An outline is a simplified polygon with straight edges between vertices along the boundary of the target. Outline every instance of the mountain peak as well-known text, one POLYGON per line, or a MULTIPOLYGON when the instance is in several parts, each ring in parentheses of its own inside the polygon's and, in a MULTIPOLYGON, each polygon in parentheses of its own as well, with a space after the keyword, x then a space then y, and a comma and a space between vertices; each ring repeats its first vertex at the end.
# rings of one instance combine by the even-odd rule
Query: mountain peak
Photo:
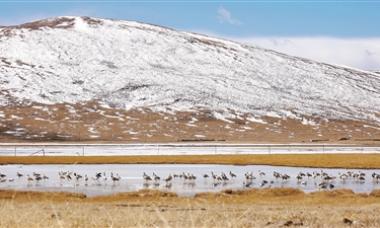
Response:
POLYGON ((84 16, 78 17, 80 16, 60 16, 62 17, 57 17, 39 20, 31 22, 20 24, 21 25, 4 26, 1 28, 16 29, 22 29, 37 30, 45 28, 59 28, 63 29, 68 28, 73 28, 76 23, 86 23, 89 25, 100 25, 102 24, 102 20, 96 18, 84 16))

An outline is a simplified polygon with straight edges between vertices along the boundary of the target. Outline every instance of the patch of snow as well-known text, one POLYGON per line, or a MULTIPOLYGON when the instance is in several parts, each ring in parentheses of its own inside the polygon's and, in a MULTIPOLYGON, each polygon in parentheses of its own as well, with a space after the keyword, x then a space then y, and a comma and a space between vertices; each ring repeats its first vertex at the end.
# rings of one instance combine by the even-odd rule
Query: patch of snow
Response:
POLYGON ((380 130, 380 128, 378 127, 367 125, 363 125, 364 128, 372 128, 378 130, 380 130))
POLYGON ((194 136, 194 137, 199 138, 205 138, 206 136, 205 135, 197 134, 195 135, 194 136))
POLYGON ((270 112, 267 112, 265 116, 276 118, 281 118, 282 116, 278 114, 279 113, 272 111, 268 111, 270 112))
POLYGON ((218 112, 214 112, 213 114, 214 118, 217 118, 215 119, 221 120, 228 123, 233 123, 233 121, 229 120, 228 120, 226 116, 218 112))
POLYGON ((70 138, 73 136, 69 135, 57 134, 57 137, 64 138, 70 138))
POLYGON ((41 110, 45 112, 49 112, 49 108, 45 106, 35 106, 35 105, 31 107, 34 109, 36 109, 41 110))
POLYGON ((251 116, 247 118, 248 121, 262 124, 267 124, 267 122, 261 119, 257 118, 253 116, 251 116))
POLYGON ((96 134, 100 133, 93 127, 89 127, 88 130, 88 132, 95 134, 96 134))
POLYGON ((309 119, 303 118, 302 117, 302 122, 300 122, 304 125, 309 125, 313 126, 317 125, 315 121, 309 119))
POLYGON ((247 130, 243 129, 235 129, 235 131, 240 132, 245 132, 247 130))
POLYGON ((14 120, 22 120, 25 118, 15 115, 11 115, 10 118, 14 120))
POLYGON ((26 134, 25 129, 23 128, 18 127, 18 128, 13 129, 15 130, 8 130, 4 132, 3 133, 15 136, 21 136, 25 134, 26 134))
POLYGON ((190 122, 194 123, 198 121, 198 119, 194 117, 192 117, 190 122))

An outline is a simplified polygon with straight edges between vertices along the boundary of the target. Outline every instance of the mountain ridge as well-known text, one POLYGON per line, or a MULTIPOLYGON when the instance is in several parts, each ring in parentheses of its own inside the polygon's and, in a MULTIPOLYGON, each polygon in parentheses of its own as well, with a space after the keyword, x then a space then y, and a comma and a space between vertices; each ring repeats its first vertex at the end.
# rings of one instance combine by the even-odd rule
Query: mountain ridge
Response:
MULTIPOLYGON (((151 26, 159 28, 173 31, 181 33, 191 34, 197 36, 234 43, 244 46, 248 47, 252 47, 260 49, 289 57, 295 57, 307 61, 311 61, 333 66, 338 67, 350 69, 371 74, 378 74, 380 71, 370 71, 354 67, 347 66, 345 65, 333 64, 326 62, 314 60, 309 58, 292 55, 286 54, 285 53, 270 49, 261 47, 253 44, 248 44, 221 37, 212 36, 205 34, 194 32, 185 31, 179 30, 166 26, 150 23, 133 20, 126 20, 107 18, 102 18, 86 16, 61 16, 57 17, 50 17, 52 18, 41 19, 16 25, 0 25, 0 28, 5 29, 20 29, 24 28, 29 29, 33 28, 35 24, 39 28, 60 28, 64 29, 67 27, 56 27, 49 25, 49 21, 53 24, 59 25, 63 21, 71 21, 79 18, 91 22, 88 24, 101 24, 102 19, 103 20, 119 22, 130 22, 145 25, 151 26)), ((71 28, 70 26, 66 28, 71 28)))

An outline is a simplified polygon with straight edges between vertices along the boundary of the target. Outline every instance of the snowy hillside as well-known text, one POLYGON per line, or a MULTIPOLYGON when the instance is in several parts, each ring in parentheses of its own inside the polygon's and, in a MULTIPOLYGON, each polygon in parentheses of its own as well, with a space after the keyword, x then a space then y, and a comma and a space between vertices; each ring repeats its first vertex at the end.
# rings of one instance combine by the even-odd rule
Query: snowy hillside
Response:
POLYGON ((0 105, 4 107, 10 104, 20 106, 31 104, 43 104, 52 105, 60 103, 81 104, 88 102, 99 102, 103 108, 114 108, 125 110, 147 109, 156 112, 166 113, 208 111, 217 119, 233 119, 242 116, 253 122, 261 122, 264 117, 295 119, 312 122, 314 118, 329 120, 349 120, 380 124, 380 78, 378 74, 316 62, 238 43, 136 22, 107 20, 84 17, 61 17, 17 26, 0 28, 0 105))
POLYGON ((380 78, 376 75, 356 70, 338 67, 287 56, 274 52, 230 42, 134 22, 73 18, 57 18, 52 20, 53 28, 45 27, 42 21, 33 27, 2 29, 0 46, 1 60, 0 77, 2 90, 7 90, 13 99, 50 104, 67 102, 74 103, 98 99, 107 104, 125 108, 149 107, 156 109, 191 110, 202 108, 222 112, 233 110, 239 113, 250 113, 256 115, 276 115, 285 116, 302 115, 311 116, 315 115, 328 118, 367 119, 380 121, 375 115, 380 113, 380 78))

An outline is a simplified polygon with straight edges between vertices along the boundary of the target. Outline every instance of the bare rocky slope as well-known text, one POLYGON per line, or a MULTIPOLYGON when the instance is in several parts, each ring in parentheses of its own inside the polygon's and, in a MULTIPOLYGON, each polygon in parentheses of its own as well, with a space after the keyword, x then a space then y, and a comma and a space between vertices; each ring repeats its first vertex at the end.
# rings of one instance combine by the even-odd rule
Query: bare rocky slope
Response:
POLYGON ((378 74, 350 68, 332 65, 287 55, 261 48, 210 37, 137 22, 109 20, 85 17, 59 17, 20 25, 0 28, 0 137, 2 141, 16 140, 115 141, 135 142, 204 140, 258 142, 286 142, 361 141, 374 142, 380 139, 380 78, 378 74))

